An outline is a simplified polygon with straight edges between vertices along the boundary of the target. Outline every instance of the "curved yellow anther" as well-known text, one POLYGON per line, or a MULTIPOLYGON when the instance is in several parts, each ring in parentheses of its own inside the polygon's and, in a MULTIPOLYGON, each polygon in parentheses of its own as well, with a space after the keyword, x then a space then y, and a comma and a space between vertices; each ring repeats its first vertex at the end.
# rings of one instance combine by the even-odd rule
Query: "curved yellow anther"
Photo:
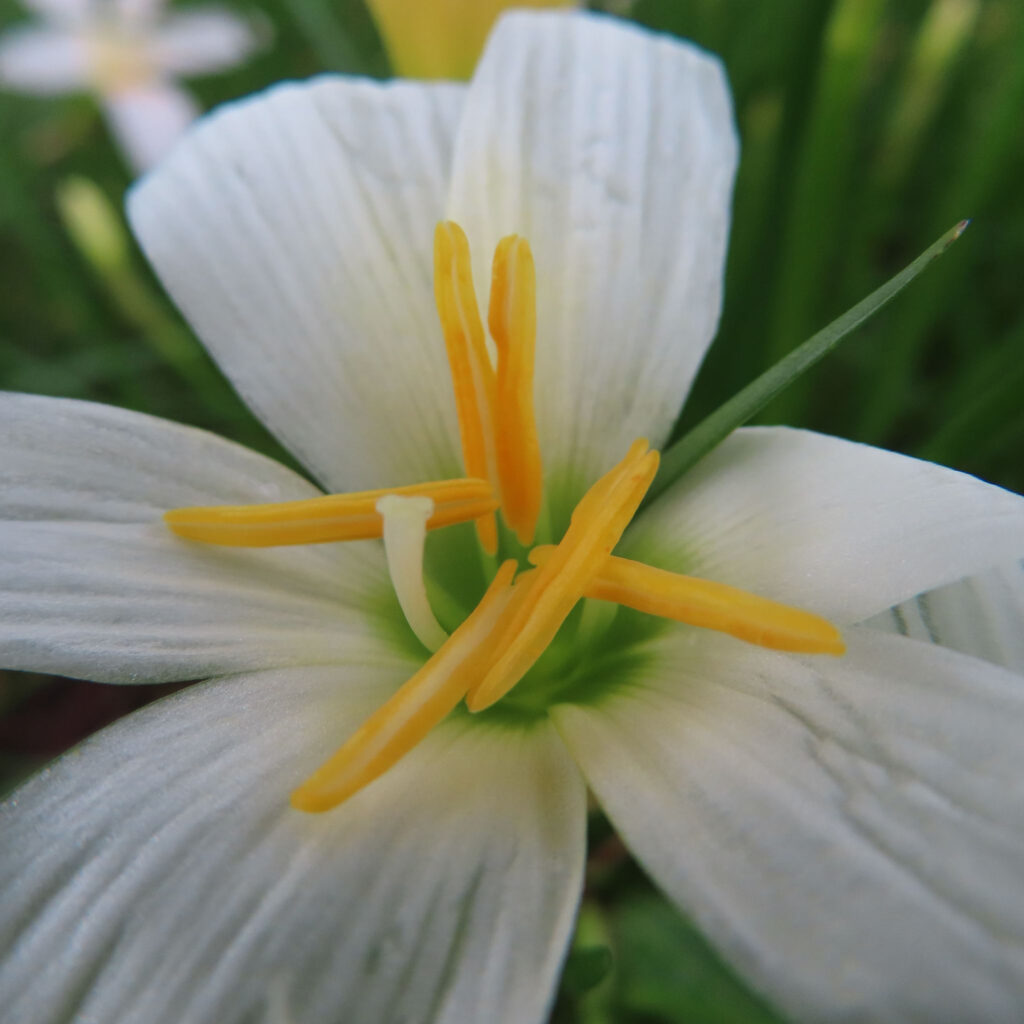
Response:
MULTIPOLYGON (((490 361, 473 283, 468 241, 462 229, 453 221, 437 224, 434 242, 434 292, 451 373, 465 469, 468 476, 487 478, 498 490, 493 418, 496 389, 495 373, 490 361)), ((478 536, 485 550, 493 554, 497 547, 497 532, 493 513, 477 519, 478 536)))
POLYGON ((349 494, 329 495, 301 501, 240 506, 185 507, 165 512, 164 520, 173 533, 185 539, 218 545, 252 547, 290 545, 378 538, 382 536, 382 519, 376 508, 377 500, 388 495, 430 497, 434 502, 434 512, 427 522, 428 530, 473 520, 493 512, 498 503, 491 485, 486 480, 466 478, 423 483, 349 494))
POLYGON ((534 261, 528 241, 512 234, 499 242, 494 257, 488 319, 489 328, 497 350, 496 401, 494 410, 497 472, 500 486, 503 518, 524 546, 532 542, 542 502, 542 465, 534 412, 533 390, 536 331, 536 289, 534 261))
MULTIPOLYGON (((670 572, 616 556, 609 556, 586 590, 585 597, 621 604, 642 612, 725 633, 756 645, 789 652, 840 655, 846 651, 839 629, 825 619, 807 611, 773 601, 725 584, 670 572)), ((542 566, 553 556, 554 547, 548 545, 534 548, 528 556, 532 564, 542 566)))
POLYGON ((516 684, 541 655, 601 567, 635 513, 657 470, 659 453, 648 450, 647 441, 637 441, 619 465, 595 483, 575 508, 566 534, 536 576, 523 584, 525 599, 510 605, 495 630, 495 660, 482 679, 467 693, 467 705, 471 711, 479 711, 498 700, 516 684))
POLYGON ((292 793, 291 802, 298 810, 320 812, 333 808, 385 772, 422 740, 433 727, 442 721, 459 702, 479 673, 481 663, 491 652, 490 635, 513 593, 512 580, 517 564, 511 559, 503 564, 477 607, 444 644, 394 695, 365 722, 339 750, 292 793))

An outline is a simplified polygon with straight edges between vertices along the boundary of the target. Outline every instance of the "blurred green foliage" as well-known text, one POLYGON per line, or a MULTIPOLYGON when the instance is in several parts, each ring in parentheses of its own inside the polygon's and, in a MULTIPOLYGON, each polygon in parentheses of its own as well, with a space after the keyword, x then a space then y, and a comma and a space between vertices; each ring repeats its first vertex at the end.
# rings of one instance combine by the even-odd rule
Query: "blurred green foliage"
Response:
MULTIPOLYGON (((875 288, 963 216, 975 220, 957 247, 840 350, 765 409, 759 420, 805 426, 943 462, 1024 491, 1024 300, 1022 294, 1024 255, 1024 5, 1018 0, 722 0, 610 0, 602 6, 654 28, 692 39, 724 58, 731 79, 742 146, 722 329, 678 427, 691 426, 791 348, 875 288)), ((88 96, 39 99, 0 93, 0 387, 106 401, 214 429, 280 457, 282 453, 232 393, 166 299, 134 248, 113 271, 99 272, 68 234, 57 200, 74 176, 92 180, 117 207, 130 180, 88 96)), ((609 834, 595 829, 588 893, 554 1020, 581 1024, 773 1021, 777 1019, 736 981, 690 926, 658 899, 623 850, 608 860, 609 834)), ((274 45, 237 71, 191 84, 207 108, 280 80, 330 71, 385 75, 387 67, 369 16, 358 0, 267 0, 258 7, 274 28, 274 45)), ((0 675, 0 711, 21 708, 41 681, 0 675)), ((12 0, 0 0, 0 26, 25 16, 12 0)), ((24 759, 0 764, 8 775, 24 769, 24 759)))
POLYGON ((757 373, 875 287, 962 217, 972 217, 973 226, 955 250, 842 349, 768 408, 759 421, 796 424, 934 459, 1020 491, 1024 486, 1024 364, 1021 274, 1024 246, 1024 140, 1019 129, 1024 97, 1024 6, 1014 0, 782 0, 760 6, 735 0, 638 0, 632 14, 647 25, 692 38, 724 58, 732 82, 743 153, 736 194, 725 307, 720 333, 683 417, 688 426, 757 373))

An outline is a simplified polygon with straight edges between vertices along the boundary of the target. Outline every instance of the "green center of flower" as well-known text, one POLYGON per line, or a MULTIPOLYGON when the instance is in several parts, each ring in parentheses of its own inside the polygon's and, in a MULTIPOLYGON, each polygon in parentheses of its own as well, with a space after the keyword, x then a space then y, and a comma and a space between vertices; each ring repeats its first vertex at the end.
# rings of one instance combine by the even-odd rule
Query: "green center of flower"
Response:
POLYGON ((292 793, 292 805, 304 811, 328 811, 382 774, 464 701, 468 711, 522 719, 543 715, 555 702, 591 700, 643 666, 642 639, 650 635, 651 623, 672 620, 725 632, 746 641, 781 650, 837 654, 845 650, 837 630, 820 617, 717 583, 674 573, 611 555, 657 473, 659 457, 644 440, 636 440, 622 460, 590 486, 573 510, 568 527, 556 543, 533 546, 543 507, 543 474, 533 408, 534 351, 536 332, 534 263, 528 242, 515 235, 501 240, 495 253, 488 322, 497 362, 491 361, 471 274, 468 242, 460 227, 450 222, 439 225, 435 235, 435 295, 452 376, 466 478, 271 505, 176 509, 165 514, 169 527, 183 539, 251 547, 382 537, 397 601, 412 632, 432 656, 335 754, 292 793), (424 554, 427 530, 473 521, 477 540, 452 530, 457 549, 424 554), (481 573, 473 583, 468 566, 480 566, 481 573))

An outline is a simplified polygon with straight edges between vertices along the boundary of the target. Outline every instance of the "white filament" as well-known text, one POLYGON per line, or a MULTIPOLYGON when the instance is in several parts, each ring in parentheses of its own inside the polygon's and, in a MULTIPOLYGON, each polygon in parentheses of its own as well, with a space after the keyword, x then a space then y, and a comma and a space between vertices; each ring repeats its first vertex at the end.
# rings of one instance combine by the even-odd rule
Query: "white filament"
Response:
POLYGON ((430 497, 387 495, 377 501, 376 510, 383 520, 383 539, 389 573, 399 603, 411 629, 428 650, 435 651, 448 639, 448 635, 436 619, 427 596, 423 574, 423 556, 427 522, 434 511, 434 502, 430 497))

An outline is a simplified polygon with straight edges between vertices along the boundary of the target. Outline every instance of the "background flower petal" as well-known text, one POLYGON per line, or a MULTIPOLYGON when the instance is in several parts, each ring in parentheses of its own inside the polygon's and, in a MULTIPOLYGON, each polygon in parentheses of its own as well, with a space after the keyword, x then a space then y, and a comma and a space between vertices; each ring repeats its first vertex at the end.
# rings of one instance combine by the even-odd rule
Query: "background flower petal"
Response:
MULTIPOLYGON (((159 21, 166 8, 170 6, 167 0, 106 0, 109 9, 120 22, 150 29, 159 21)), ((68 0, 58 0, 58 2, 68 2, 68 0)))
POLYGON ((575 490, 585 487, 641 435, 660 445, 678 414, 718 320, 737 143, 728 88, 720 62, 696 47, 603 17, 558 13, 514 12, 499 20, 471 85, 457 139, 448 213, 467 230, 474 255, 477 286, 485 297, 493 248, 501 236, 514 232, 527 236, 536 258, 538 315, 536 398, 541 447, 547 469, 573 473, 575 490))
POLYGON ((1024 997, 1024 811, 1023 678, 988 664, 935 646, 854 628, 845 658, 793 658, 690 630, 678 632, 644 682, 595 708, 559 706, 554 719, 592 787, 627 842, 665 891, 695 918, 733 965, 794 1019, 820 1021, 1017 1020, 1024 997))
POLYGON ((25 395, 0 395, 0 464, 5 485, 0 490, 0 641, 6 667, 64 674, 110 682, 170 681, 255 668, 330 662, 385 648, 372 613, 393 607, 380 545, 367 543, 259 550, 229 549, 190 543, 174 537, 161 521, 162 511, 175 506, 302 499, 319 492, 280 464, 205 432, 103 405, 25 395))
POLYGON ((260 39, 249 22, 227 9, 210 7, 171 13, 154 29, 149 48, 158 67, 174 75, 191 76, 227 70, 240 63, 260 45, 260 39))
POLYGON ((578 772, 551 726, 531 730, 443 727, 396 767, 341 807, 320 816, 290 808, 288 794, 402 678, 390 670, 351 666, 252 675, 198 685, 148 707, 102 732, 24 786, 1 811, 0 881, 6 894, 1 935, 8 955, 0 969, 0 982, 12 1019, 48 1024, 78 1019, 166 1024, 236 1024, 263 1019, 269 1007, 301 1024, 381 1024, 384 1020, 460 1024, 470 1021, 540 1021, 551 996, 579 897, 584 846, 584 791, 578 772))
POLYGON ((57 26, 73 27, 82 25, 90 19, 92 4, 91 0, 24 0, 23 6, 36 14, 43 20, 57 26))
POLYGON ((169 82, 155 80, 150 83, 104 94, 102 102, 113 133, 134 170, 141 173, 165 157, 200 112, 197 103, 187 91, 169 82))
POLYGON ((1024 562, 1013 562, 919 595, 865 621, 864 626, 937 644, 989 661, 1024 675, 1024 562))
POLYGON ((271 429, 330 490, 355 490, 448 476, 457 471, 459 446, 443 339, 433 302, 431 247, 435 222, 443 216, 454 124, 461 106, 462 87, 323 78, 306 85, 287 85, 226 108, 204 121, 161 167, 136 188, 129 200, 129 217, 145 251, 169 291, 244 398, 271 429))
POLYGON ((634 521, 621 546, 621 553, 747 589, 774 599, 800 606, 843 624, 858 622, 922 592, 1024 554, 1024 498, 947 468, 861 444, 788 428, 747 428, 733 434, 634 521))
POLYGON ((0 38, 0 83, 4 88, 45 95, 76 91, 89 88, 89 67, 87 53, 81 40, 66 32, 29 26, 17 26, 4 31, 0 38))

